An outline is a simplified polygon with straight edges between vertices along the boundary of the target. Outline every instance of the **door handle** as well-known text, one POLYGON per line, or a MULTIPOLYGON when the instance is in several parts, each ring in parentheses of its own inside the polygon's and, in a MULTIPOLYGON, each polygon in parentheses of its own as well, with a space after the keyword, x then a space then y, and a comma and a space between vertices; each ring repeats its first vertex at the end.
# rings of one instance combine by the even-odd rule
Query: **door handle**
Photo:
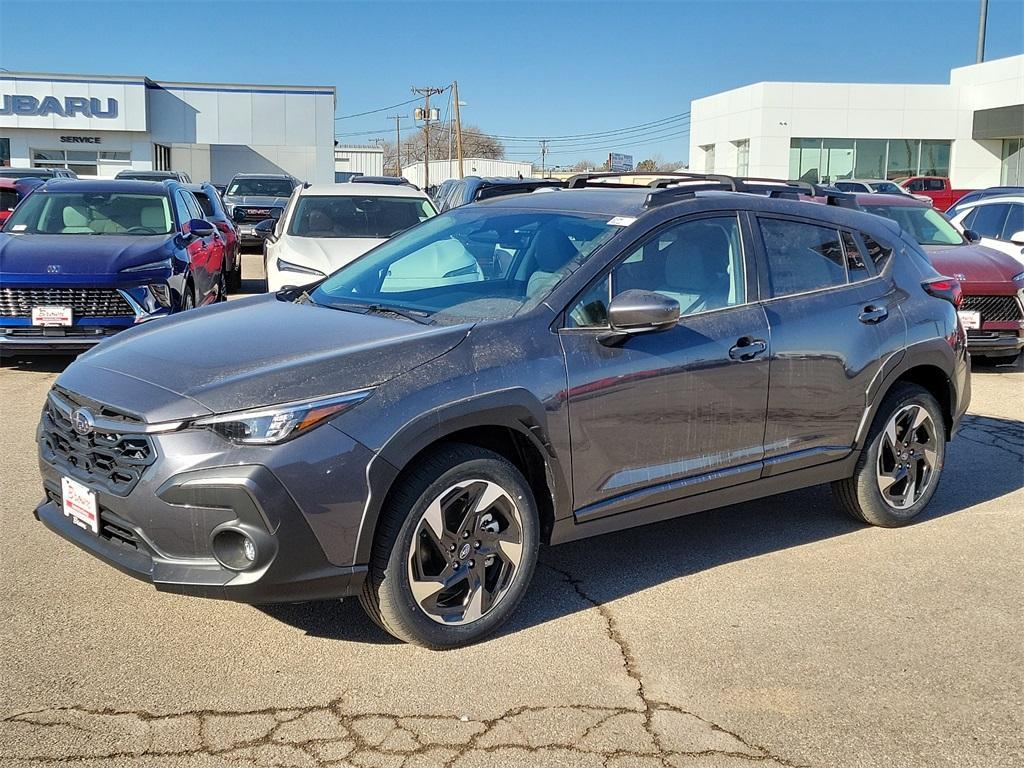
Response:
POLYGON ((739 339, 735 345, 729 349, 729 355, 731 359, 741 361, 747 361, 751 360, 760 354, 766 351, 768 346, 766 341, 747 336, 739 339))
POLYGON ((888 311, 885 307, 881 307, 873 305, 867 305, 859 315, 860 322, 867 324, 873 324, 883 321, 888 315, 888 311))

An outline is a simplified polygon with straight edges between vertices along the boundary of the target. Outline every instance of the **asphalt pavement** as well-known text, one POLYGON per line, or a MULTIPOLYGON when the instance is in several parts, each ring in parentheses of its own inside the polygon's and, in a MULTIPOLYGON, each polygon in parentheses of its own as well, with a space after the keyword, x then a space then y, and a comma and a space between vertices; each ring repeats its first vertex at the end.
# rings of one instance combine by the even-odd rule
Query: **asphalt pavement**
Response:
POLYGON ((496 637, 472 648, 440 653, 396 643, 370 623, 354 600, 264 608, 161 594, 92 558, 44 529, 30 514, 41 495, 33 434, 44 396, 67 360, 21 359, 0 369, 0 532, 0 767, 57 765, 185 767, 314 766, 605 766, 609 768, 786 766, 999 767, 1024 765, 1024 368, 976 369, 971 413, 950 449, 940 488, 924 517, 909 527, 889 531, 855 524, 833 508, 827 488, 816 488, 542 551, 533 586, 512 622, 496 637))

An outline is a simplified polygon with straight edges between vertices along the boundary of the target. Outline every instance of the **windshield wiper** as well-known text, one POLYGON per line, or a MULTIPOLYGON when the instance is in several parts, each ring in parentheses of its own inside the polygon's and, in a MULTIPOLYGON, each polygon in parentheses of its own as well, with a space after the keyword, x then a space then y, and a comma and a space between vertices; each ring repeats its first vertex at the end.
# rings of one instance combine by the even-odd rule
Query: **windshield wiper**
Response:
POLYGON ((384 305, 377 303, 362 304, 356 303, 333 302, 329 304, 318 305, 340 310, 366 314, 394 315, 422 324, 431 324, 427 313, 384 305))

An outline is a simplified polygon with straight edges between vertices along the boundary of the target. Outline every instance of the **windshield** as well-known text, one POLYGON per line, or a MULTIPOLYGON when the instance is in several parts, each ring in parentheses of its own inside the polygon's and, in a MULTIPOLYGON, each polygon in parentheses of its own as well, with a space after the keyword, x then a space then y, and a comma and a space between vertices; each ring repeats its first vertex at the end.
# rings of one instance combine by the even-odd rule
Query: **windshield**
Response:
POLYGON ((945 219, 943 215, 931 207, 917 206, 864 206, 865 211, 894 220, 921 245, 961 245, 965 242, 959 232, 945 219))
POLYGON ((238 180, 231 183, 225 193, 229 196, 254 196, 277 197, 290 197, 293 188, 290 181, 283 179, 268 179, 248 178, 238 180))
POLYGON ((871 185, 875 192, 883 194, 906 194, 902 188, 891 182, 883 181, 874 183, 871 185))
POLYGON ((4 227, 4 232, 39 234, 142 235, 170 234, 173 230, 169 200, 163 195, 131 194, 105 192, 43 192, 27 197, 9 218, 4 227))
POLYGON ((302 237, 327 238, 389 238, 433 216, 435 211, 426 199, 411 197, 349 196, 317 196, 301 196, 291 218, 287 234, 302 237))
POLYGON ((310 297, 316 304, 346 308, 378 305, 423 313, 439 324, 512 317, 523 305, 538 303, 568 274, 588 258, 617 228, 609 225, 607 216, 549 211, 526 211, 470 206, 442 214, 389 241, 336 272, 314 290, 310 297))

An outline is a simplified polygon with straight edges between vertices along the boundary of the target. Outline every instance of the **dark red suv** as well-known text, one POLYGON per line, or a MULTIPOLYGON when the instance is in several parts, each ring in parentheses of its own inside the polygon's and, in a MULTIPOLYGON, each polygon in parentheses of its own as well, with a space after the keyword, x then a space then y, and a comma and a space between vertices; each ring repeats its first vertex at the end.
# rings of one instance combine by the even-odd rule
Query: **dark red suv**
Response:
POLYGON ((978 244, 975 238, 962 236, 943 215, 926 203, 906 196, 859 194, 856 200, 864 210, 893 220, 918 241, 938 271, 959 281, 963 295, 959 310, 960 320, 967 333, 969 350, 976 361, 991 363, 1012 363, 1017 359, 1024 345, 1024 307, 1021 302, 1024 291, 1024 273, 1019 262, 1004 253, 978 244))

